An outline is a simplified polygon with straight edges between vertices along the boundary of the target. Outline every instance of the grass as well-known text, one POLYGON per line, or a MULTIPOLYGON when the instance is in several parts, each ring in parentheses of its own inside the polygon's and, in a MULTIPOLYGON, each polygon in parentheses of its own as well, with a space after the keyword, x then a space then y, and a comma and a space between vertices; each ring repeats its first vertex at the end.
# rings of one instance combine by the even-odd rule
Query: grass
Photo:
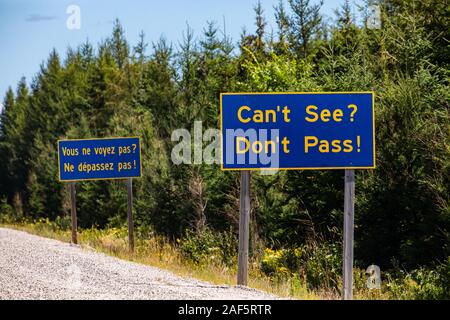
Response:
MULTIPOLYGON (((111 228, 103 230, 93 228, 78 231, 78 243, 83 247, 92 249, 118 258, 168 270, 180 276, 190 277, 220 285, 236 285, 236 267, 231 268, 218 263, 209 263, 197 264, 186 260, 176 246, 163 237, 153 236, 146 239, 136 238, 135 243, 135 250, 133 254, 128 251, 127 228, 111 228)), ((249 287, 283 297, 308 300, 327 299, 339 299, 337 295, 326 290, 314 292, 310 291, 302 281, 292 278, 276 280, 262 273, 256 263, 249 263, 249 287)), ((62 230, 53 223, 44 220, 33 223, 28 222, 12 224, 2 224, 3 227, 24 231, 33 234, 66 242, 71 242, 71 232, 67 230, 62 230)))
MULTIPOLYGON (((116 228, 98 229, 94 228, 78 230, 78 242, 82 247, 92 249, 118 258, 164 269, 184 277, 191 277, 218 285, 226 284, 232 286, 236 284, 237 262, 233 262, 231 267, 224 265, 216 255, 220 254, 208 253, 206 261, 197 264, 186 258, 178 241, 174 243, 162 236, 153 235, 145 237, 141 236, 136 237, 134 254, 128 251, 127 228, 116 228)), ((415 280, 410 273, 399 277, 384 276, 381 290, 368 290, 366 284, 367 276, 364 270, 355 268, 353 273, 354 281, 354 300, 414 299, 426 299, 443 296, 441 288, 431 281, 415 280)), ((282 297, 306 300, 331 299, 333 300, 340 299, 340 295, 333 289, 309 290, 306 279, 295 275, 272 277, 263 272, 260 263, 254 261, 249 263, 249 287, 282 297)), ((66 242, 71 242, 71 231, 63 224, 52 222, 47 219, 41 219, 32 223, 28 222, 0 223, 0 226, 27 232, 33 234, 66 242)), ((423 279, 437 273, 428 273, 424 270, 418 270, 423 279)), ((319 268, 319 273, 324 271, 319 265, 313 268, 319 268)), ((336 280, 338 284, 342 282, 338 275, 336 280)))
MULTIPOLYGON (((162 236, 136 236, 134 253, 128 252, 127 227, 101 229, 93 228, 78 230, 78 242, 82 247, 92 249, 118 258, 168 270, 180 276, 194 278, 218 285, 226 284, 232 286, 236 284, 237 265, 235 255, 227 267, 221 256, 227 251, 204 239, 200 239, 200 246, 208 250, 202 254, 189 237, 173 242, 162 236), (197 254, 197 264, 188 256, 192 253, 197 254)), ((297 273, 291 273, 282 265, 277 264, 281 252, 266 248, 263 256, 249 263, 249 287, 282 297, 306 300, 329 299, 341 299, 334 286, 340 287, 342 280, 339 274, 339 266, 341 262, 334 260, 333 252, 317 250, 305 258, 311 265, 302 267, 297 273), (310 287, 324 287, 312 291, 310 287), (308 270, 314 274, 304 275, 308 270)), ((354 285, 353 296, 355 300, 420 299, 449 299, 450 257, 432 269, 420 268, 408 272, 398 269, 390 270, 382 275, 381 290, 369 290, 366 285, 367 277, 364 269, 354 268, 353 273, 354 285)), ((66 220, 52 222, 47 219, 40 219, 34 222, 0 222, 0 226, 23 231, 33 234, 66 242, 71 242, 71 232, 66 220)), ((227 244, 233 247, 237 244, 227 244)))

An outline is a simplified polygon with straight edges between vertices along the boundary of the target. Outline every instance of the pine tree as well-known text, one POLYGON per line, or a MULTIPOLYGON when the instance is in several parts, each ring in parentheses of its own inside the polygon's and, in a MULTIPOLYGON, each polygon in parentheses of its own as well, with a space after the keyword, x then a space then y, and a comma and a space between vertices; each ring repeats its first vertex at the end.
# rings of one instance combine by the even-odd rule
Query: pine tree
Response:
POLYGON ((210 59, 214 59, 218 52, 221 46, 221 42, 219 41, 217 37, 218 29, 215 23, 211 21, 207 21, 207 26, 203 31, 204 38, 200 40, 200 45, 205 55, 205 58, 210 59))
POLYGON ((0 127, 0 136, 4 138, 8 135, 8 130, 11 126, 11 124, 13 121, 13 117, 15 117, 14 107, 15 103, 15 99, 14 92, 10 86, 7 91, 3 102, 3 106, 1 114, 0 127))
POLYGON ((139 35, 139 40, 138 44, 134 47, 133 52, 134 50, 134 56, 138 63, 143 63, 146 58, 145 53, 146 55, 146 50, 148 46, 148 45, 145 41, 145 35, 144 31, 141 31, 139 35))
POLYGON ((256 35, 256 40, 255 47, 257 52, 259 53, 264 51, 265 46, 263 36, 264 38, 265 33, 265 29, 267 24, 266 20, 264 16, 264 11, 263 9, 260 1, 259 0, 257 4, 254 8, 255 15, 256 35))
POLYGON ((125 38, 124 30, 121 25, 119 20, 117 18, 114 23, 113 32, 111 39, 109 41, 111 47, 112 55, 119 68, 122 69, 128 61, 129 57, 129 46, 125 38))
POLYGON ((320 9, 323 3, 322 0, 319 4, 311 5, 309 0, 288 0, 293 14, 291 28, 294 44, 296 54, 306 59, 311 50, 311 48, 314 37, 319 29, 322 19, 320 13, 320 9))
POLYGON ((0 116, 0 163, 2 164, 0 167, 0 195, 11 199, 15 188, 11 188, 14 182, 14 176, 12 171, 13 153, 13 147, 9 140, 10 129, 12 128, 15 116, 15 99, 13 90, 9 87, 5 95, 0 116))
POLYGON ((340 9, 336 10, 338 28, 343 29, 347 28, 351 25, 353 24, 353 19, 351 11, 351 8, 349 0, 345 0, 340 9))
POLYGON ((277 53, 284 54, 288 53, 288 46, 291 41, 292 35, 290 32, 291 28, 291 22, 287 12, 286 11, 283 0, 279 0, 278 5, 274 7, 275 13, 275 19, 278 29, 278 42, 276 45, 276 49, 277 53))

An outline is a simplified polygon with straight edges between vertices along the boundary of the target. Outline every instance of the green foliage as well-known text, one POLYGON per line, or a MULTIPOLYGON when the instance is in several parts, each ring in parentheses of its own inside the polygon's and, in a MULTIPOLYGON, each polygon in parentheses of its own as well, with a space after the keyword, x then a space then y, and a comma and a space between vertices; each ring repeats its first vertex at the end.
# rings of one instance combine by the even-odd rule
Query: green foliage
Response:
POLYGON ((273 277, 287 277, 290 273, 298 271, 299 267, 299 262, 303 260, 301 260, 303 251, 301 248, 291 249, 286 249, 274 250, 269 248, 265 248, 264 254, 260 267, 262 272, 273 277))
POLYGON ((341 247, 330 243, 310 243, 298 248, 274 250, 269 248, 264 251, 264 255, 260 265, 261 271, 275 278, 288 278, 292 276, 300 276, 305 279, 307 284, 310 289, 319 289, 338 290, 342 264, 341 247))
POLYGON ((389 85, 379 98, 378 125, 377 143, 378 147, 378 164, 377 175, 364 176, 362 183, 363 191, 357 211, 361 212, 358 224, 364 226, 361 231, 358 251, 364 260, 377 261, 382 266, 388 266, 390 258, 395 257, 410 267, 419 264, 424 264, 449 255, 448 238, 445 234, 450 225, 448 212, 449 204, 449 152, 448 148, 450 130, 448 92, 444 93, 442 83, 427 70, 418 70, 415 76, 398 76, 397 82, 389 85))
POLYGON ((243 63, 243 67, 247 70, 249 77, 246 82, 240 85, 248 90, 253 90, 258 92, 287 90, 285 91, 315 91, 318 89, 312 78, 312 66, 303 60, 299 60, 288 56, 282 56, 272 53, 270 60, 261 62, 250 52, 252 59, 243 63))
POLYGON ((231 231, 227 232, 217 232, 207 229, 199 234, 187 229, 185 236, 177 241, 180 249, 185 258, 197 264, 214 263, 227 265, 225 266, 230 266, 236 263, 237 259, 237 240, 235 236, 231 231))
POLYGON ((15 213, 13 208, 7 203, 6 199, 0 199, 0 223, 8 224, 17 222, 15 217, 15 213))
POLYGON ((441 263, 437 265, 435 269, 422 268, 414 270, 409 273, 403 273, 400 275, 386 275, 388 282, 385 289, 394 299, 412 299, 427 300, 436 299, 440 300, 445 299, 449 299, 450 295, 450 258, 448 258, 441 263))
POLYGON ((305 272, 308 285, 312 288, 328 288, 338 290, 342 267, 342 249, 340 245, 322 243, 320 244, 314 244, 309 250, 308 258, 306 259, 305 272))

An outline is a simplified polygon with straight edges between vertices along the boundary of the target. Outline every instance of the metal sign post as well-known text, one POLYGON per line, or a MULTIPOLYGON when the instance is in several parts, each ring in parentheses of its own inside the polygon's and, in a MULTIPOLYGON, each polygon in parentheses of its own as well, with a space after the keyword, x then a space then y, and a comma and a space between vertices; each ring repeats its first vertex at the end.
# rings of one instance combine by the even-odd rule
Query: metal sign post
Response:
POLYGON ((249 240, 249 227, 250 205, 250 173, 247 169, 241 172, 240 191, 240 208, 239 231, 239 241, 238 264, 238 272, 237 281, 238 285, 242 285, 246 286, 248 282, 248 262, 249 240))
POLYGON ((70 185, 70 191, 71 211, 71 217, 72 239, 72 243, 77 244, 77 222, 76 201, 76 189, 75 182, 70 182, 69 187, 70 185))
POLYGON ((129 252, 134 252, 134 227, 132 209, 133 196, 132 185, 132 178, 128 178, 127 181, 127 188, 128 198, 127 205, 128 229, 129 252))
POLYGON ((343 262, 343 300, 352 300, 353 296, 353 259, 354 225, 354 209, 355 187, 355 175, 354 170, 345 170, 345 185, 344 208, 344 239, 343 262))

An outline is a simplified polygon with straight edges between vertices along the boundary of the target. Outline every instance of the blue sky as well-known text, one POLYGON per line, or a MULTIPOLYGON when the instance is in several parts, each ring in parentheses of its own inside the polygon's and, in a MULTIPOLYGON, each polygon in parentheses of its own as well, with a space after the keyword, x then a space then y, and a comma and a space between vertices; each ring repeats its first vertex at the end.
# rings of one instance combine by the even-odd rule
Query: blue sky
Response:
MULTIPOLYGON (((27 0, 0 0, 0 100, 10 85, 14 90, 20 78, 25 75, 28 85, 39 69, 39 65, 47 58, 51 49, 55 48, 63 57, 68 46, 76 46, 88 39, 91 43, 96 44, 111 34, 113 20, 118 17, 125 30, 127 38, 132 45, 136 44, 140 30, 145 32, 147 42, 157 41, 161 35, 176 45, 182 38, 182 33, 188 22, 196 35, 200 35, 207 21, 215 21, 222 27, 224 19, 227 32, 236 43, 244 26, 250 32, 254 30, 254 17, 253 8, 258 0, 127 0, 27 0), (65 26, 69 15, 66 11, 69 5, 77 5, 81 12, 81 28, 77 30, 70 30, 65 26)), ((334 17, 333 13, 345 0, 325 0, 321 12, 328 17, 334 17)), ((274 26, 273 7, 279 0, 261 0, 269 25, 274 26)))

